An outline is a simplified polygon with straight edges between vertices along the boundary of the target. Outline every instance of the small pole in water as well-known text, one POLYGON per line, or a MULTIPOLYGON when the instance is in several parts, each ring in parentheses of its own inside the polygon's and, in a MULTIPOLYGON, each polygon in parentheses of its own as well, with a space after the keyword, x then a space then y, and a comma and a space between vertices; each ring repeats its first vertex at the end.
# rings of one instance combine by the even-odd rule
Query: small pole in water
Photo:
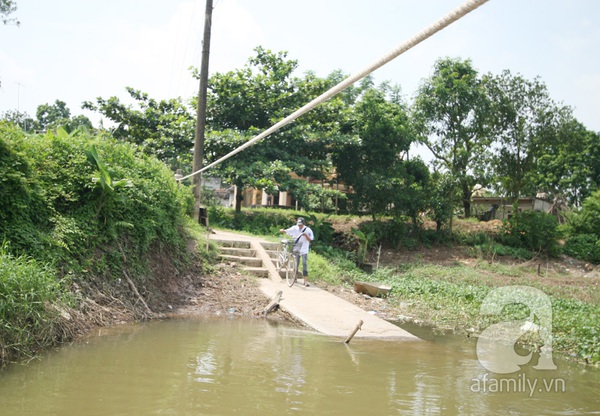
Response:
POLYGON ((363 322, 361 319, 359 322, 352 332, 343 343, 348 344, 357 332, 360 330, 363 323, 363 322))
POLYGON ((264 317, 265 316, 269 313, 277 308, 282 297, 282 291, 280 290, 272 301, 268 306, 264 308, 263 313, 264 317))

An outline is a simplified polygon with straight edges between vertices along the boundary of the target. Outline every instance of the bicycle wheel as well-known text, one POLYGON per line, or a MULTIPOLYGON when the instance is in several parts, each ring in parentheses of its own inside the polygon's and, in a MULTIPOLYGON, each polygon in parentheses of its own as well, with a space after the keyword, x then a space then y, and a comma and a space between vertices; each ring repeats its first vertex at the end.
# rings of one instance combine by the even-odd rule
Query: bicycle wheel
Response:
POLYGON ((286 265, 287 261, 288 258, 290 254, 287 248, 288 248, 286 240, 282 240, 279 245, 277 249, 276 258, 276 263, 277 271, 281 271, 282 268, 286 265))
POLYGON ((281 251, 276 254, 276 263, 277 271, 280 271, 284 266, 287 260, 287 254, 285 251, 281 251))
POLYGON ((287 284, 291 287, 293 286, 296 281, 298 264, 297 263, 297 259, 296 255, 289 255, 288 260, 286 266, 286 278, 287 284))

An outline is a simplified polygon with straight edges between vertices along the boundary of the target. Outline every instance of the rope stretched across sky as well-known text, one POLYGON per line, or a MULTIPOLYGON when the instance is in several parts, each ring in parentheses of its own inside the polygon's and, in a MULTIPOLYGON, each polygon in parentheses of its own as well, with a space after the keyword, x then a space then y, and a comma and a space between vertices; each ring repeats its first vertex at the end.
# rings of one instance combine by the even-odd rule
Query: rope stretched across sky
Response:
POLYGON ((182 181, 203 172, 224 161, 278 130, 332 97, 402 54, 477 8, 490 0, 468 0, 460 6, 426 28, 411 38, 401 44, 364 69, 350 76, 341 82, 269 128, 229 153, 199 170, 177 180, 182 181))

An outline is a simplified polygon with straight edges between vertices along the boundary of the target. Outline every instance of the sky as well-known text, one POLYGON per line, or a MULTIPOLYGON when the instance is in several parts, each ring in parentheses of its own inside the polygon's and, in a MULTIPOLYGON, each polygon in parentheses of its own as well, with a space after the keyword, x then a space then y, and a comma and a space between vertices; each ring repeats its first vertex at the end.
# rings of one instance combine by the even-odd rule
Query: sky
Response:
MULTIPOLYGON (((204 0, 16 0, 18 10, 13 14, 22 24, 0 26, 0 115, 8 110, 18 110, 34 117, 38 105, 64 100, 73 115, 85 114, 97 126, 101 116, 81 109, 81 102, 114 96, 130 103, 126 87, 137 89, 156 99, 189 98, 197 94, 198 83, 191 75, 190 66, 200 68, 205 5, 204 0)), ((411 102, 421 82, 431 75, 437 59, 446 57, 468 59, 480 74, 497 74, 506 69, 527 79, 541 78, 555 101, 574 108, 574 116, 590 130, 600 131, 600 0, 490 0, 479 8, 377 70, 373 75, 376 84, 386 81, 400 85, 407 102, 411 102)), ((338 68, 349 75, 361 70, 462 4, 463 0, 373 0, 369 2, 350 0, 214 0, 209 73, 226 72, 243 66, 259 45, 274 52, 287 51, 288 58, 298 60, 297 77, 311 70, 323 78, 338 68)))

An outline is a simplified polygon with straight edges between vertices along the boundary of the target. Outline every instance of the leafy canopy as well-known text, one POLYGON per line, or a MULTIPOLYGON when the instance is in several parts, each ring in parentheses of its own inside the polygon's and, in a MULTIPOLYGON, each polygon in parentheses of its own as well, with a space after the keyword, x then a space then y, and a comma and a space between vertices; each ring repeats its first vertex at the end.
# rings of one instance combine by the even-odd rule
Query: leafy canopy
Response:
POLYGON ((413 115, 419 141, 431 151, 434 157, 434 166, 450 173, 455 179, 460 190, 465 216, 470 217, 470 200, 472 187, 479 181, 481 174, 480 170, 482 158, 490 144, 489 117, 489 101, 482 87, 482 83, 470 60, 444 58, 436 61, 433 75, 421 84, 414 104, 413 115))
MULTIPOLYGON (((287 53, 281 52, 276 54, 259 47, 243 68, 225 73, 214 74, 209 80, 208 86, 207 119, 209 130, 205 140, 204 152, 207 163, 211 163, 245 143, 258 133, 272 125, 329 88, 332 80, 321 80, 310 73, 303 79, 294 78, 293 73, 297 66, 297 61, 287 59, 287 53)), ((328 143, 335 139, 337 130, 336 118, 345 105, 342 97, 309 117, 300 119, 218 165, 211 172, 238 187, 238 197, 247 186, 262 189, 270 193, 289 191, 299 199, 305 192, 308 186, 299 177, 323 178, 332 167, 328 157, 328 143)), ((241 200, 237 200, 236 208, 241 210, 241 200)))
POLYGON ((112 135, 117 139, 141 146, 147 154, 155 156, 174 169, 191 170, 191 151, 193 147, 195 121, 195 117, 187 106, 180 99, 158 100, 152 99, 145 93, 127 86, 127 91, 138 107, 124 104, 116 97, 105 98, 97 97, 96 103, 88 102, 83 102, 83 108, 99 112, 116 125, 111 130, 112 135))

